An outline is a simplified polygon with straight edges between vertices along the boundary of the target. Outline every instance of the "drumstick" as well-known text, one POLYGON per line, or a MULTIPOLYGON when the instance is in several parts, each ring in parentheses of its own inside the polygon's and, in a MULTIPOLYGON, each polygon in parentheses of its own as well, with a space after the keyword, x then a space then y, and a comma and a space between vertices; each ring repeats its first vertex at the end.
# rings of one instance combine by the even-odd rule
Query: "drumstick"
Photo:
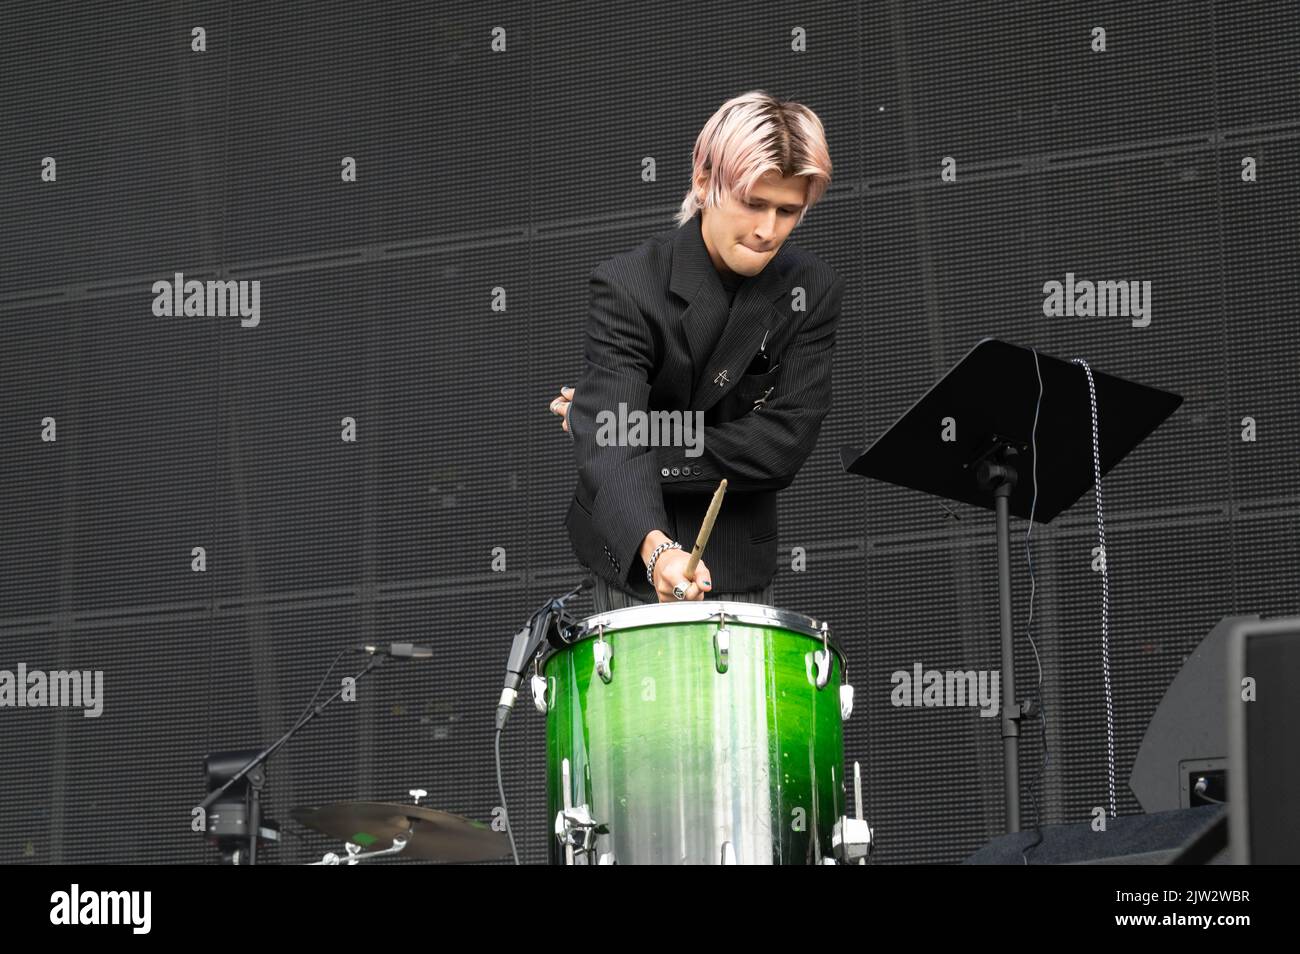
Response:
POLYGON ((727 480, 723 478, 714 494, 691 552, 685 571, 686 578, 693 581, 699 560, 708 541, 717 515, 720 509, 727 485, 727 480))

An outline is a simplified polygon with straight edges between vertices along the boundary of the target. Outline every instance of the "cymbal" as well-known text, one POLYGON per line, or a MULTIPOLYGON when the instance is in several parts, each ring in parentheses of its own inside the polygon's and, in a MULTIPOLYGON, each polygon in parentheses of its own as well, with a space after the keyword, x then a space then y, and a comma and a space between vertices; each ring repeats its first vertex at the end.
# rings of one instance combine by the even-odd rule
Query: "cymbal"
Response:
POLYGON ((317 808, 296 808, 291 813, 296 820, 314 830, 376 850, 388 847, 396 836, 406 834, 409 842, 398 857, 410 857, 443 862, 465 862, 494 860, 510 854, 506 833, 494 831, 486 824, 457 815, 415 805, 364 801, 337 802, 317 808))

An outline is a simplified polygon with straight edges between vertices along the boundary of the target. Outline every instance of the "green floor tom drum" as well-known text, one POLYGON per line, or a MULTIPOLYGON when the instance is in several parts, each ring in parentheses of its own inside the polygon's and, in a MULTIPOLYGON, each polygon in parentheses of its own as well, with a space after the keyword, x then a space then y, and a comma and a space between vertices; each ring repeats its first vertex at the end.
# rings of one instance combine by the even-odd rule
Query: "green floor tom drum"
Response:
POLYGON ((549 815, 555 828, 550 857, 553 863, 720 864, 817 864, 835 858, 845 800, 842 722, 852 709, 852 689, 845 681, 845 661, 826 624, 803 615, 756 604, 709 600, 630 607, 589 617, 571 632, 568 645, 547 652, 535 690, 535 701, 546 710, 549 815))

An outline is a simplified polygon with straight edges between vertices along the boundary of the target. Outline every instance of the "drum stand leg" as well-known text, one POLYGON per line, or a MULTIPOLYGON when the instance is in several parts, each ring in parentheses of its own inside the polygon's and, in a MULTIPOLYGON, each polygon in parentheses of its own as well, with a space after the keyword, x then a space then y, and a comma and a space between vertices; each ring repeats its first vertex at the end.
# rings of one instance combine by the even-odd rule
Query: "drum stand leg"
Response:
MULTIPOLYGON (((560 818, 567 819, 570 815, 573 808, 570 762, 567 758, 562 761, 562 784, 564 813, 560 818)), ((568 825, 565 824, 563 833, 564 837, 566 865, 574 866, 574 848, 572 840, 569 836, 568 825)), ((561 834, 560 828, 561 820, 557 819, 557 835, 561 834)))
POLYGON ((841 864, 864 864, 873 847, 873 833, 863 816, 860 763, 854 762, 854 784, 855 806, 853 819, 843 815, 835 824, 832 833, 832 846, 834 854, 841 864))
MULTIPOLYGON (((596 834, 608 834, 608 829, 594 820, 587 805, 574 805, 573 800, 570 764, 567 758, 562 760, 562 786, 563 810, 557 814, 554 827, 555 834, 565 846, 565 865, 576 865, 577 855, 581 854, 584 863, 589 864, 594 850, 593 844, 596 834)), ((599 864, 613 863, 612 854, 600 859, 599 864)))

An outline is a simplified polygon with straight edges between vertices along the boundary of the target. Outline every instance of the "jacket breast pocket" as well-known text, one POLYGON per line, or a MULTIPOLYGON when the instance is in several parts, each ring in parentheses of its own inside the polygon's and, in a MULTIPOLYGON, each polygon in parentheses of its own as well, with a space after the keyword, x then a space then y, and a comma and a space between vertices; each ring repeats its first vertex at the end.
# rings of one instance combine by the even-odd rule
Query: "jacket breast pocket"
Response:
POLYGON ((736 419, 759 408, 776 394, 780 372, 779 366, 761 374, 748 374, 741 377, 737 383, 719 403, 718 421, 724 421, 736 419))

